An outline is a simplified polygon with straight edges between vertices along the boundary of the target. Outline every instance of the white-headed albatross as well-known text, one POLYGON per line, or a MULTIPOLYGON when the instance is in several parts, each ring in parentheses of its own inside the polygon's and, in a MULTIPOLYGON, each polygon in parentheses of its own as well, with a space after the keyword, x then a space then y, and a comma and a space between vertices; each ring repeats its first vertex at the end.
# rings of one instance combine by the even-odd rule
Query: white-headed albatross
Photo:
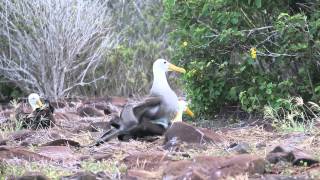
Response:
POLYGON ((40 109, 42 109, 44 106, 40 99, 40 96, 36 93, 31 93, 28 97, 28 102, 30 105, 33 111, 34 111, 39 108, 40 109))
POLYGON ((129 135, 133 137, 136 137, 152 135, 162 135, 170 125, 172 120, 178 115, 179 107, 178 102, 178 98, 176 94, 170 87, 167 81, 166 72, 171 71, 176 71, 182 73, 186 73, 185 69, 176 66, 170 63, 164 59, 157 59, 153 64, 153 82, 152 87, 150 91, 149 97, 143 101, 137 104, 127 104, 121 112, 120 117, 115 117, 120 121, 112 126, 115 128, 112 128, 107 132, 97 141, 96 146, 111 139, 116 136, 120 137, 124 135, 129 135))
POLYGON ((37 129, 40 128, 45 128, 53 126, 55 121, 53 115, 54 108, 51 105, 46 99, 44 103, 42 103, 42 102, 39 95, 35 93, 31 93, 28 97, 28 102, 32 109, 32 113, 27 113, 23 112, 23 104, 19 104, 21 105, 16 109, 16 118, 20 121, 22 122, 22 127, 25 128, 37 129))
POLYGON ((174 71, 182 73, 186 73, 185 69, 176 66, 170 63, 164 59, 159 59, 154 62, 153 67, 153 78, 154 76, 152 87, 150 91, 150 97, 160 97, 160 101, 158 106, 151 108, 147 110, 146 116, 152 120, 152 123, 162 125, 166 129, 178 113, 179 109, 178 101, 178 97, 174 91, 172 90, 167 81, 166 72, 170 71, 174 71))
POLYGON ((182 122, 182 118, 183 112, 186 112, 189 116, 194 117, 194 113, 189 109, 188 104, 187 102, 181 99, 178 102, 178 106, 179 108, 178 113, 174 119, 173 118, 172 122, 182 122))

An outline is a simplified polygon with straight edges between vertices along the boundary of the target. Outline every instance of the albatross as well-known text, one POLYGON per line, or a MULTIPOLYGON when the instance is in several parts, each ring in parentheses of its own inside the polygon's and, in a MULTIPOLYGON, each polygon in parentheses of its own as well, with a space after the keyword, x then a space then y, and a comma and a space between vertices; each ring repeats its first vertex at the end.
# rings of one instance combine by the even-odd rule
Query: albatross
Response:
POLYGON ((174 91, 172 90, 167 81, 166 72, 170 71, 174 71, 182 73, 187 72, 183 68, 175 66, 164 59, 159 59, 154 62, 153 67, 153 77, 154 77, 152 86, 150 92, 150 97, 158 97, 159 104, 157 106, 148 108, 146 111, 145 116, 153 120, 152 123, 162 125, 166 130, 170 124, 172 119, 178 114, 179 108, 178 97, 174 91))
POLYGON ((176 116, 172 121, 173 122, 182 122, 182 118, 183 112, 186 112, 189 116, 194 117, 194 113, 192 112, 188 106, 188 103, 185 101, 181 99, 178 101, 178 105, 179 109, 178 112, 176 116))
POLYGON ((175 119, 178 114, 179 110, 178 97, 174 91, 170 87, 166 76, 166 72, 170 71, 174 71, 182 73, 186 73, 185 69, 176 66, 164 59, 157 59, 153 64, 153 83, 150 92, 149 96, 143 101, 136 104, 127 104, 121 112, 120 117, 116 117, 119 122, 111 124, 112 128, 108 131, 99 139, 95 145, 98 145, 111 139, 116 136, 120 139, 125 136, 136 137, 152 135, 163 135, 165 131, 169 128, 171 124, 171 120, 175 119))
POLYGON ((24 113, 23 110, 23 104, 22 104, 17 108, 16 113, 16 118, 22 121, 22 127, 27 128, 36 129, 41 128, 45 128, 53 126, 55 121, 53 116, 54 108, 53 108, 48 100, 45 100, 43 104, 40 98, 40 96, 36 93, 31 93, 28 97, 28 102, 32 109, 32 113, 24 113))

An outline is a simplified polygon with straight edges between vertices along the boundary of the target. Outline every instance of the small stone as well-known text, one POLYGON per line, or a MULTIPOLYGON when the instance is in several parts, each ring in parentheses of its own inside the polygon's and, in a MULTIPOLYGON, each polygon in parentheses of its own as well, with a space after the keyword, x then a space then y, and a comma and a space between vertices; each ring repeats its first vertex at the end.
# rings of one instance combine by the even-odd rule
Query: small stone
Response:
POLYGON ((250 151, 250 147, 248 143, 242 142, 240 143, 235 143, 231 144, 227 150, 230 152, 235 152, 241 154, 249 153, 250 151))
POLYGON ((39 172, 28 172, 23 175, 19 177, 14 178, 14 179, 19 180, 48 180, 50 179, 41 173, 39 172))
POLYGON ((266 147, 266 143, 264 142, 260 142, 256 144, 256 148, 259 149, 265 148, 266 147))
POLYGON ((268 154, 266 158, 270 163, 276 163, 280 161, 292 162, 293 165, 306 166, 310 166, 319 162, 318 160, 314 158, 309 154, 300 149, 294 147, 288 146, 277 146, 269 153, 268 154))
POLYGON ((61 180, 95 180, 97 179, 95 174, 94 174, 90 172, 79 172, 73 175, 67 176, 62 177, 61 180))

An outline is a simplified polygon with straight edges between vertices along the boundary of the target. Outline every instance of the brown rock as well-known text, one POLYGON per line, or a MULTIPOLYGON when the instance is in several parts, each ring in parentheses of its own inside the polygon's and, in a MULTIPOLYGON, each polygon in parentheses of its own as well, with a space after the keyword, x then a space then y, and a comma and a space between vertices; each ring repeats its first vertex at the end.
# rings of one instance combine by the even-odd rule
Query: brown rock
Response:
POLYGON ((76 103, 72 102, 69 102, 67 103, 68 107, 72 108, 76 107, 76 103))
POLYGON ((17 106, 17 107, 15 111, 16 114, 22 113, 23 114, 29 114, 33 112, 33 111, 31 107, 28 103, 24 102, 20 102, 17 106))
POLYGON ((107 160, 113 157, 111 154, 96 154, 98 155, 94 155, 93 158, 94 160, 98 161, 107 160))
POLYGON ((300 149, 294 147, 288 146, 277 146, 267 155, 266 159, 271 163, 276 163, 280 161, 283 161, 292 162, 293 165, 305 165, 309 166, 318 163, 319 161, 314 158, 309 154, 300 149))
POLYGON ((143 179, 147 180, 148 179, 161 179, 162 175, 163 174, 159 171, 153 172, 155 171, 148 171, 135 169, 131 169, 127 171, 126 179, 132 178, 130 179, 143 179))
POLYGON ((281 152, 272 152, 274 153, 269 153, 266 158, 267 161, 274 164, 279 162, 282 161, 289 162, 293 160, 293 159, 292 155, 291 157, 289 153, 281 152))
POLYGON ((0 112, 0 124, 3 123, 5 123, 9 121, 11 115, 15 113, 14 112, 13 110, 7 110, 0 112))
POLYGON ((319 130, 320 128, 320 119, 318 118, 317 117, 314 123, 314 127, 318 128, 319 130))
POLYGON ((267 146, 266 142, 259 142, 254 146, 258 149, 262 149, 266 147, 267 146))
POLYGON ((83 161, 89 159, 94 159, 96 161, 108 160, 113 157, 112 154, 95 154, 93 155, 87 155, 80 157, 80 160, 83 161))
POLYGON ((77 142, 72 140, 62 139, 56 139, 58 140, 51 141, 44 144, 41 146, 70 146, 68 145, 75 147, 80 147, 80 143, 77 142))
POLYGON ((166 168, 164 168, 164 178, 172 179, 176 179, 178 178, 177 177, 185 175, 187 173, 188 169, 196 168, 197 167, 193 167, 193 165, 192 161, 188 160, 179 160, 181 161, 172 162, 167 165, 166 164, 166 168), (175 176, 176 178, 174 178, 175 176))
POLYGON ((67 103, 66 102, 58 101, 53 101, 49 103, 52 104, 50 105, 56 109, 67 107, 66 106, 67 103))
POLYGON ((85 100, 83 100, 83 104, 88 104, 103 103, 107 103, 109 101, 109 97, 94 97, 96 98, 92 98, 85 100))
POLYGON ((313 176, 315 180, 316 178, 320 179, 320 172, 319 174, 320 170, 320 164, 316 164, 312 166, 307 169, 306 174, 310 176, 313 176))
POLYGON ((22 141, 35 134, 36 134, 36 132, 31 130, 20 130, 16 131, 12 133, 9 135, 9 139, 11 139, 17 141, 22 141))
POLYGON ((76 127, 72 127, 74 128, 71 127, 72 131, 71 129, 71 131, 75 133, 78 133, 86 131, 93 132, 97 132, 97 130, 93 128, 90 124, 83 122, 78 122, 76 127))
POLYGON ((58 121, 77 121, 81 118, 80 117, 77 113, 71 112, 56 112, 54 113, 54 117, 58 123, 58 121))
POLYGON ((218 134, 213 131, 214 130, 203 128, 198 128, 200 131, 204 133, 205 137, 205 138, 208 142, 215 143, 221 143, 223 142, 223 138, 218 134))
POLYGON ((41 146, 43 147, 39 147, 39 149, 37 151, 39 154, 50 158, 52 160, 72 160, 76 159, 72 151, 69 147, 65 146, 41 146))
POLYGON ((21 148, 14 148, 4 147, 0 147, 0 159, 11 159, 15 158, 22 159, 29 161, 37 161, 46 160, 50 160, 48 157, 35 153, 25 150, 21 148))
POLYGON ((166 143, 172 139, 175 138, 179 141, 190 143, 195 143, 199 144, 208 143, 219 143, 223 142, 222 139, 219 135, 212 131, 207 129, 201 128, 197 128, 193 126, 183 122, 176 122, 172 124, 172 125, 167 131, 165 134, 165 143, 166 143))
POLYGON ((97 172, 96 175, 97 178, 105 180, 112 180, 115 178, 111 177, 114 175, 111 175, 103 171, 99 171, 101 172, 97 172))
POLYGON ((134 169, 130 169, 129 171, 128 169, 125 179, 137 179, 146 180, 151 179, 149 180, 156 179, 162 179, 161 176, 162 178, 162 173, 159 171, 149 171, 134 169))
POLYGON ((109 109, 108 104, 105 102, 98 102, 91 104, 92 106, 99 110, 102 110, 109 109))
POLYGON ((93 107, 87 106, 82 106, 78 108, 77 111, 81 117, 86 117, 84 116, 91 117, 100 117, 105 115, 98 110, 93 107))
POLYGON ((8 143, 6 142, 10 140, 7 139, 0 139, 0 146, 6 145, 8 143))
POLYGON ((170 160, 170 158, 163 152, 150 152, 146 153, 135 153, 124 158, 123 161, 126 165, 128 169, 137 168, 141 168, 145 170, 157 170, 161 164, 170 160))
POLYGON ((93 122, 90 124, 90 127, 89 131, 92 132, 98 132, 99 129, 106 130, 110 129, 111 127, 111 125, 107 122, 93 122))
POLYGON ((228 176, 233 176, 246 173, 252 174, 256 174, 256 173, 260 174, 264 173, 265 169, 265 161, 257 156, 242 154, 244 155, 240 155, 225 157, 221 157, 201 156, 197 157, 190 161, 186 161, 171 162, 165 167, 164 174, 164 178, 179 179, 219 179, 228 176))
POLYGON ((291 176, 279 175, 275 175, 271 174, 273 175, 266 175, 261 178, 263 180, 311 180, 314 179, 306 176, 291 176))
POLYGON ((22 176, 13 178, 13 179, 20 180, 48 180, 50 179, 41 173, 39 172, 28 172, 23 175, 22 176))
POLYGON ((62 136, 58 133, 60 132, 50 132, 49 135, 50 138, 56 139, 60 139, 62 136))
POLYGON ((124 106, 128 101, 128 99, 123 97, 110 97, 109 100, 110 103, 116 106, 124 106))
POLYGON ((9 122, 9 118, 5 117, 4 116, 0 114, 0 125, 5 123, 9 122))
POLYGON ((113 113, 118 113, 119 111, 119 109, 115 106, 110 103, 108 99, 104 98, 105 99, 100 99, 99 98, 95 99, 86 101, 83 103, 84 105, 93 107, 104 112, 104 114, 109 115, 113 113))
POLYGON ((18 145, 25 147, 27 147, 31 145, 31 143, 27 141, 24 141, 22 142, 18 145))
POLYGON ((60 179, 62 180, 95 180, 97 179, 95 174, 94 174, 90 172, 79 172, 75 174, 70 176, 65 176, 60 179))
POLYGON ((234 143, 230 145, 227 149, 229 152, 235 152, 241 154, 249 153, 251 150, 249 144, 245 142, 240 142, 238 143, 234 143))
POLYGON ((275 127, 270 123, 264 123, 262 126, 263 130, 264 130, 268 132, 274 132, 275 131, 275 127))

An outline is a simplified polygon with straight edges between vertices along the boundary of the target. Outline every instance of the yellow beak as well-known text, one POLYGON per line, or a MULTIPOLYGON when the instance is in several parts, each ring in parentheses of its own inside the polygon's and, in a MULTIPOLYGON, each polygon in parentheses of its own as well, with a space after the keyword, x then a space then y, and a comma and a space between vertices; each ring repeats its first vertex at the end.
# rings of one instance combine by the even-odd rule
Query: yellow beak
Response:
POLYGON ((170 63, 169 64, 169 71, 174 71, 182 73, 186 73, 186 70, 184 68, 178 67, 170 63))
POLYGON ((42 104, 41 100, 37 100, 36 103, 39 108, 42 108, 43 106, 43 102, 42 104))
POLYGON ((185 111, 189 116, 194 117, 194 113, 187 107, 185 111))

